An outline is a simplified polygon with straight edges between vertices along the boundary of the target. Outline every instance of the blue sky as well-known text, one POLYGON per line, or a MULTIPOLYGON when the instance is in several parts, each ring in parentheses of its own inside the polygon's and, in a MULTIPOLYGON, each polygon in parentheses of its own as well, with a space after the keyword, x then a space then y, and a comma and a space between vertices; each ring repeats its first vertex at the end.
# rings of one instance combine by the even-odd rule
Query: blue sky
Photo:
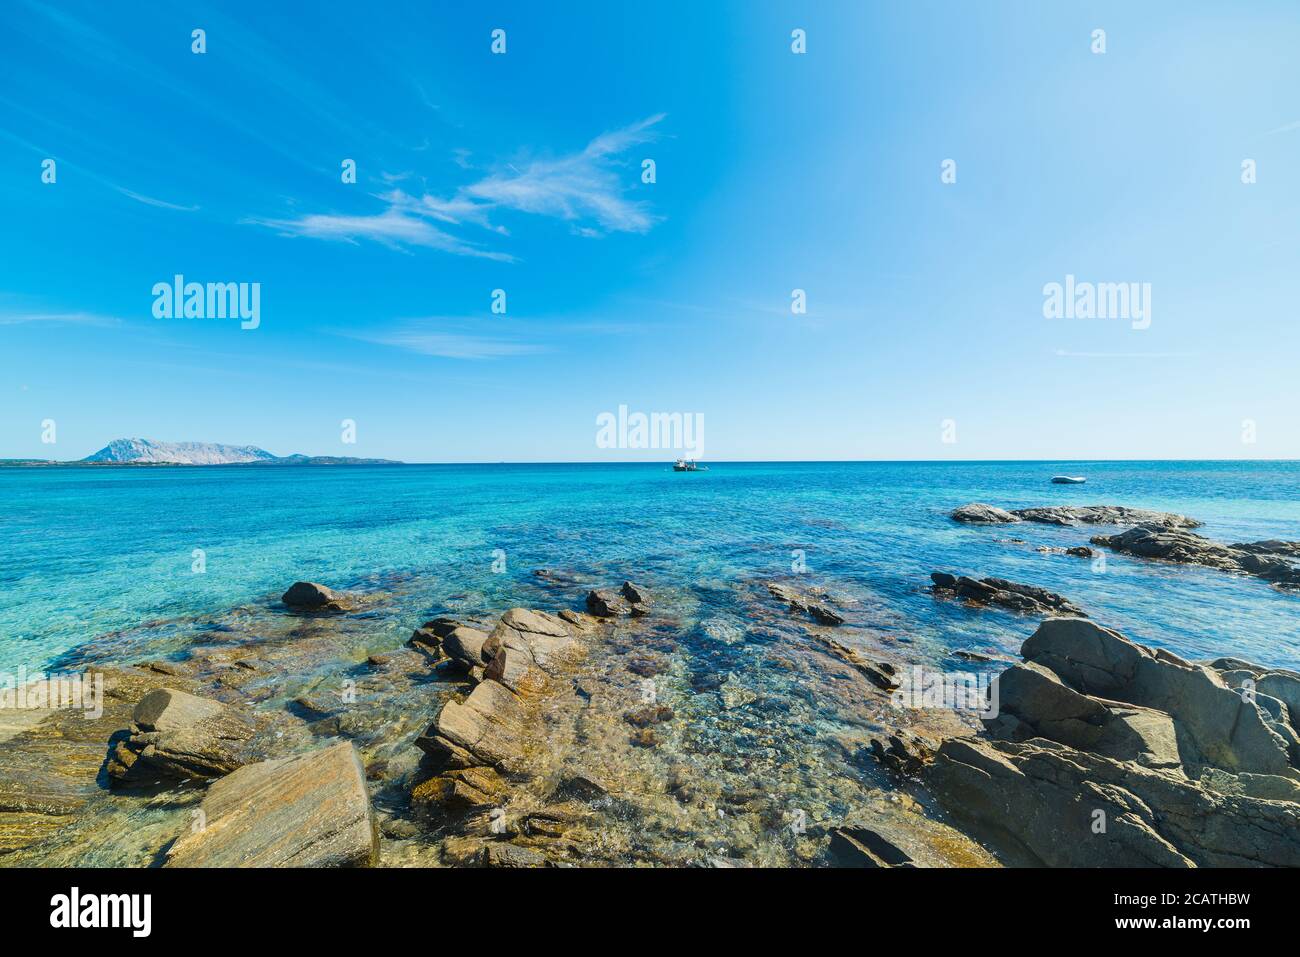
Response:
POLYGON ((704 415, 707 459, 1296 458, 1300 437, 1297 312, 1300 193, 1300 11, 1294 4, 784 3, 54 4, 9 0, 0 14, 0 457, 80 458, 118 436, 257 444, 273 451, 394 457, 410 461, 663 460, 664 452, 597 448, 596 416, 619 408, 704 415), (154 318, 152 288, 179 273, 193 281, 261 283, 260 327, 242 331, 234 320, 154 318), (1043 286, 1066 279, 1151 284, 1151 324, 1043 317, 1043 286), (807 314, 790 313, 795 288, 807 290, 807 314), (492 314, 492 290, 506 290, 507 315, 492 314), (341 420, 357 422, 357 443, 341 443, 341 420), (491 53, 491 31, 506 30, 506 54, 491 53), (341 183, 342 160, 356 160, 357 183, 341 183), (1255 160, 1258 182, 1242 184, 1242 160, 1255 160), (206 30, 206 53, 191 52, 192 29, 206 30), (791 52, 793 29, 806 30, 807 53, 791 52), (956 160, 957 182, 940 182, 943 160, 956 160), (57 423, 57 444, 40 442, 45 419, 57 423), (41 182, 43 159, 56 160, 56 183, 41 182), (641 182, 643 159, 656 161, 657 182, 641 182), (1096 28, 1106 30, 1106 53, 1090 51, 1096 28), (1255 423, 1256 443, 1242 443, 1243 421, 1255 423))

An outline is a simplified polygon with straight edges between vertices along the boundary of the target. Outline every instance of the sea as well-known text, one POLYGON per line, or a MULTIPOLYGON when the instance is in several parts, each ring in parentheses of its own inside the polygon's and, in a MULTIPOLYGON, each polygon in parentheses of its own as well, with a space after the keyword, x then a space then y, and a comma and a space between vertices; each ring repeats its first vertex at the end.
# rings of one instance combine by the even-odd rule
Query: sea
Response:
POLYGON ((674 473, 670 464, 532 464, 294 467, 0 468, 0 672, 33 671, 71 662, 89 642, 131 660, 140 633, 182 629, 240 606, 273 606, 289 583, 308 579, 346 590, 397 591, 397 606, 375 620, 375 647, 397 646, 422 619, 447 612, 497 613, 514 605, 581 608, 586 585, 617 585, 625 579, 680 600, 683 653, 690 655, 695 630, 743 620, 752 588, 776 579, 823 589, 857 611, 854 622, 937 662, 959 648, 1014 655, 1036 623, 1022 616, 938 600, 927 590, 932 570, 1005 578, 1058 591, 1107 627, 1194 660, 1230 655, 1277 667, 1300 668, 1300 593, 1286 593, 1254 578, 1109 554, 1103 563, 1062 553, 1107 528, 1038 525, 968 526, 949 519, 952 508, 974 501, 1009 508, 1059 504, 1116 504, 1178 512, 1203 521, 1198 533, 1222 542, 1300 538, 1300 462, 864 462, 712 463, 706 472, 674 473), (582 587, 540 589, 541 570, 582 587), (1054 485, 1049 478, 1061 473, 1087 476, 1086 485, 1054 485))

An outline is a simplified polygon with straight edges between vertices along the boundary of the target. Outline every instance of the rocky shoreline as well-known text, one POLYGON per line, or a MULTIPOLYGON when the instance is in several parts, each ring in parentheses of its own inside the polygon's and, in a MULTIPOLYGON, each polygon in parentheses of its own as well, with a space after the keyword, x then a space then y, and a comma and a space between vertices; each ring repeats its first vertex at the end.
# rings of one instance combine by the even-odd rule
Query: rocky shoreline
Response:
MULTIPOLYGON (((367 636, 392 605, 384 590, 339 591, 313 582, 295 582, 276 602, 236 609, 164 654, 145 642, 135 664, 121 664, 113 640, 87 645, 84 663, 104 675, 104 713, 93 719, 63 709, 4 715, 0 727, 0 864, 123 866, 706 866, 1293 865, 1300 862, 1299 674, 1228 657, 1200 664, 1131 641, 1098 623, 1068 598, 1032 584, 939 571, 930 576, 935 599, 1040 619, 1013 662, 998 652, 944 651, 965 670, 940 677, 993 683, 978 703, 907 704, 903 697, 930 660, 868 600, 794 579, 723 584, 744 615, 713 615, 692 604, 699 597, 624 581, 614 588, 567 569, 535 573, 548 607, 453 608, 407 625, 405 644, 372 650, 367 636), (680 655, 685 628, 698 653, 680 655)), ((1287 541, 1218 546, 1187 530, 1200 524, 1184 516, 1107 506, 1008 512, 976 504, 957 510, 961 522, 1135 525, 1092 540, 1099 548, 1253 574, 1282 586, 1300 547, 1287 541)))

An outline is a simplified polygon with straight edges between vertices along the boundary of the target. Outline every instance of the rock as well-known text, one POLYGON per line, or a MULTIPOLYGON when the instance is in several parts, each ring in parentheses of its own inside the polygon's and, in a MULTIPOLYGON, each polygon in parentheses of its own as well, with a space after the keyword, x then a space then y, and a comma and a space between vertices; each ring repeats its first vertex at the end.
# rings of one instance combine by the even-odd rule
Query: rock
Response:
POLYGON ((896 679, 894 666, 886 662, 873 663, 853 649, 831 638, 817 635, 813 636, 830 654, 851 666, 878 688, 885 691, 892 691, 900 686, 896 679))
POLYGON ((446 703, 433 725, 414 743, 427 753, 445 757, 453 767, 464 768, 482 765, 508 770, 514 768, 522 756, 521 733, 524 721, 523 706, 514 692, 495 680, 485 680, 477 685, 462 704, 454 701, 446 703))
POLYGON ((1081 524, 1120 525, 1156 525, 1168 528, 1198 528, 1202 523, 1194 519, 1179 514, 1119 506, 1099 505, 1095 506, 1052 506, 1013 510, 1011 514, 1021 520, 1047 524, 1070 526, 1081 524))
POLYGON ((444 639, 458 628, 463 627, 463 623, 456 619, 448 617, 436 617, 420 625, 420 630, 430 632, 438 639, 444 639))
POLYGON ((358 757, 351 743, 344 742, 294 757, 247 765, 213 784, 201 804, 203 827, 180 837, 168 851, 166 867, 325 867, 372 866, 378 862, 378 835, 358 757))
POLYGON ((1186 662, 1166 652, 1143 647, 1108 629, 1082 619, 1049 619, 1024 643, 1021 656, 1050 670, 1081 693, 1160 710, 1171 716, 1189 747, 1183 757, 1190 763, 1210 765, 1231 771, 1280 774, 1291 768, 1286 741, 1268 726, 1267 713, 1226 686, 1215 670, 1186 662))
POLYGON ((441 650, 441 638, 430 629, 419 628, 414 630, 407 642, 408 647, 419 649, 424 649, 434 652, 436 657, 441 650))
POLYGON ((671 720, 674 716, 673 709, 665 705, 651 705, 647 704, 625 713, 624 719, 635 727, 642 728, 671 720))
POLYGON ((984 721, 992 734, 999 736, 995 729, 1007 729, 1004 716, 1011 715, 1020 721, 1012 733, 1015 740, 1040 737, 1125 761, 1135 761, 1146 767, 1180 768, 1181 762, 1174 722, 1169 715, 1153 709, 1123 706, 1091 698, 1068 687, 1052 672, 1043 666, 1027 662, 1012 667, 998 677, 999 718, 984 721))
POLYGON ((899 867, 908 868, 955 867, 987 867, 996 865, 996 861, 983 847, 951 827, 877 796, 852 809, 840 826, 831 829, 826 861, 833 866, 859 868, 899 867))
POLYGON ((545 612, 516 608, 507 611, 482 647, 482 655, 489 663, 485 670, 485 677, 499 682, 518 693, 533 693, 546 688, 550 677, 554 676, 582 650, 572 625, 560 618, 545 612))
POLYGON ((998 714, 985 720, 985 737, 948 738, 924 771, 926 782, 950 812, 1011 857, 1027 849, 1037 862, 1055 866, 1296 866, 1300 861, 1300 770, 1300 737, 1292 726, 1288 698, 1300 698, 1300 674, 1263 672, 1238 659, 1217 659, 1214 667, 1192 664, 1165 650, 1145 647, 1086 619, 1047 619, 1022 646, 1024 661, 999 675, 994 696, 998 714))
POLYGON ((484 656, 484 648, 490 636, 480 631, 464 626, 456 626, 442 636, 442 650, 449 656, 471 667, 484 665, 491 659, 484 656))
POLYGON ((814 595, 786 585, 777 583, 768 583, 767 587, 771 595, 779 600, 787 603, 791 610, 806 614, 821 625, 836 626, 844 623, 845 619, 830 607, 820 595, 814 595))
POLYGON ((1300 569, 1283 553, 1253 550, 1268 543, 1226 546, 1185 530, 1141 526, 1113 536, 1097 536, 1092 539, 1093 544, 1104 546, 1125 554, 1182 564, 1192 564, 1252 575, 1284 588, 1300 588, 1300 569))
POLYGON ((166 779, 212 779, 229 773, 251 760, 247 745, 256 730, 254 722, 235 708, 173 689, 164 688, 148 692, 135 707, 129 732, 117 735, 111 743, 106 769, 115 782, 131 785, 156 783, 166 779))
POLYGON ((1065 549, 1065 554, 1076 557, 1092 558, 1096 555, 1092 548, 1085 546, 1073 546, 1065 549))
POLYGON ((730 710, 752 703, 758 699, 758 694, 752 689, 743 684, 734 674, 729 673, 718 689, 724 708, 730 710))
POLYGON ((1252 543, 1235 543, 1229 547, 1237 550, 1262 555, 1268 555, 1300 558, 1300 542, 1275 540, 1266 540, 1252 543))
POLYGON ((281 600, 284 605, 295 610, 324 611, 349 611, 350 604, 345 598, 327 587, 316 583, 299 581, 295 583, 282 595, 281 600))
POLYGON ((635 657, 627 662, 627 669, 634 674, 644 677, 655 677, 668 671, 668 664, 665 660, 640 657, 635 657))
POLYGON ((1063 615, 1087 617, 1086 613, 1060 595, 1038 587, 1011 582, 1005 579, 989 577, 977 581, 968 577, 936 572, 931 575, 935 594, 951 594, 970 602, 981 605, 995 605, 1023 613, 1063 615))
POLYGON ((427 812, 429 805, 436 804, 454 812, 469 813, 499 806, 505 801, 510 789, 505 781, 495 769, 488 767, 473 767, 453 770, 416 785, 411 792, 411 799, 418 812, 427 812))
POLYGON ((594 624, 594 619, 588 615, 568 609, 563 609, 557 614, 562 620, 581 629, 586 629, 590 627, 594 624))
POLYGON ((622 594, 611 590, 591 590, 586 599, 586 607, 589 613, 602 618, 610 618, 623 616, 631 614, 631 604, 623 598, 622 594))
POLYGON ((622 596, 635 605, 645 605, 649 604, 649 600, 648 593, 643 589, 629 581, 624 581, 620 589, 622 596))
POLYGON ((481 858, 482 866, 504 868, 531 868, 548 866, 548 859, 542 854, 530 848, 509 843, 495 842, 486 845, 481 858))
POLYGON ((875 738, 871 739, 870 744, 872 754, 879 763, 891 770, 906 777, 911 777, 920 772, 931 756, 931 747, 916 739, 906 742, 898 735, 889 735, 886 744, 875 738))
POLYGON ((966 523, 990 524, 1013 523, 1019 520, 1016 516, 1005 510, 981 503, 972 503, 955 509, 949 514, 953 520, 966 523))
POLYGON ((563 777, 551 792, 549 800, 553 802, 562 803, 574 801, 588 803, 597 801, 608 796, 609 792, 605 786, 591 777, 581 773, 572 773, 563 777))
POLYGON ((1008 836, 1047 866, 1078 867, 1300 866, 1300 804, 1218 793, 1169 770, 1148 769, 1038 738, 1021 743, 956 738, 943 742, 927 775, 927 781, 956 818, 975 823, 983 833, 1008 836), (1102 820, 1106 830, 1096 830, 1102 820))

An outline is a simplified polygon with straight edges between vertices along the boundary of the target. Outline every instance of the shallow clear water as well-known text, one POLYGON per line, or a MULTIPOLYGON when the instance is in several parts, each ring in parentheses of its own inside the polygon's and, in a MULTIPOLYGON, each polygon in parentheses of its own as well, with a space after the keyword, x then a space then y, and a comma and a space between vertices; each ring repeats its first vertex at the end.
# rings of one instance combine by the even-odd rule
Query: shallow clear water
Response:
POLYGON ((1119 504, 1182 512, 1207 523, 1199 532, 1216 540, 1300 539, 1300 463, 1056 463, 851 463, 715 464, 708 473, 676 474, 666 465, 520 465, 296 468, 2 469, 0 480, 0 671, 46 666, 91 639, 156 621, 216 615, 231 606, 272 600, 293 580, 310 579, 349 589, 413 575, 422 586, 402 592, 407 614, 381 624, 395 643, 419 616, 462 607, 502 610, 538 593, 533 569, 554 568, 613 584, 626 578, 695 596, 699 618, 740 616, 736 584, 790 575, 795 550, 803 551, 808 583, 828 586, 861 601, 873 627, 936 659, 955 646, 1015 651, 1033 624, 998 612, 976 614, 924 592, 933 569, 999 576, 1058 590, 1112 628, 1191 657, 1231 654, 1279 666, 1300 667, 1300 595, 1286 594, 1254 579, 1109 555, 1102 574, 1087 560, 1035 551, 1034 546, 1083 544, 1097 529, 1040 526, 968 527, 950 521, 949 509, 974 500, 1011 508, 1047 504, 1119 504), (1083 487, 1048 484, 1057 473, 1087 474, 1083 487), (206 573, 192 572, 195 548, 206 553, 206 573), (493 571, 496 548, 505 551, 505 571, 493 571))

